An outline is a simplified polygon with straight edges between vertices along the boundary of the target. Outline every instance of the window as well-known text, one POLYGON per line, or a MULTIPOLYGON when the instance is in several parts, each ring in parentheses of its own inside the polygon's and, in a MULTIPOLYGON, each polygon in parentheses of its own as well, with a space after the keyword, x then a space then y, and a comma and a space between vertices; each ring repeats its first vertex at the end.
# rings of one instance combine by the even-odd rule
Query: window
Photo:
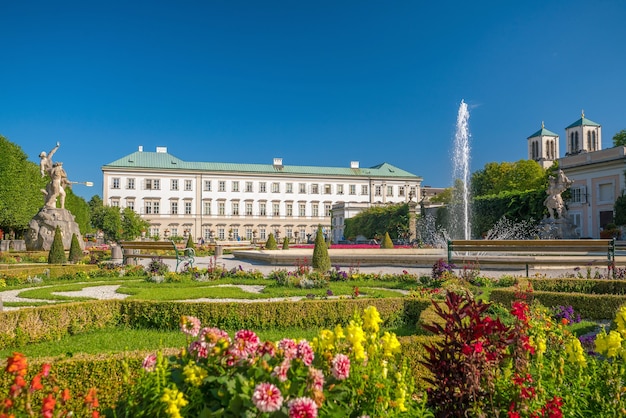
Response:
POLYGON ((135 179, 133 178, 128 178, 127 181, 127 189, 135 189, 135 179))
POLYGON ((245 192, 249 192, 247 193, 253 192, 253 183, 249 181, 245 183, 245 192))
POLYGON ((235 228, 232 228, 233 239, 238 240, 239 238, 239 231, 237 227, 233 227, 235 228))
POLYGON ((279 193, 280 191, 280 184, 277 182, 275 182, 271 184, 272 189, 272 193, 279 193))
POLYGON ((267 236, 266 235, 266 228, 262 227, 260 228, 259 229, 259 235, 261 240, 266 240, 267 236))
POLYGON ((159 214, 160 210, 160 205, 159 201, 152 201, 149 200, 145 201, 145 214, 159 214))
POLYGON ((274 217, 280 216, 280 207, 279 203, 273 203, 272 206, 272 213, 274 217))
POLYGON ((150 201, 145 201, 144 204, 144 210, 145 214, 152 214, 152 202, 150 201))
POLYGON ((259 192, 261 193, 265 193, 266 191, 266 183, 264 182, 260 182, 259 185, 259 192))
POLYGON ((187 201, 184 204, 184 210, 186 215, 188 215, 192 214, 192 203, 187 201))
POLYGON ((113 207, 117 207, 121 206, 118 204, 120 203, 118 199, 114 199, 112 200, 111 201, 111 206, 113 207))
POLYGON ((361 188, 361 195, 368 195, 368 186, 366 185, 362 185, 361 188))
POLYGON ((226 182, 224 181, 219 181, 218 184, 218 191, 221 192, 225 192, 226 190, 226 182))
POLYGON ((192 191, 192 180, 185 180, 185 191, 192 191))
POLYGON ((343 185, 337 185, 337 194, 342 195, 343 195, 344 191, 344 189, 343 185))
POLYGON ((317 184, 312 184, 311 187, 311 193, 314 194, 319 194, 319 185, 317 184))
POLYGON ((247 240, 251 241, 253 238, 253 229, 250 227, 246 227, 245 231, 246 239, 247 240))
POLYGON ((306 235, 306 231, 304 227, 301 227, 299 232, 300 240, 304 240, 304 239, 306 235))
POLYGON ((293 193, 293 183, 286 183, 286 193, 293 193))
POLYGON ((171 230, 171 235, 174 236, 178 236, 178 229, 176 227, 172 227, 171 230))
POLYGON ((356 185, 351 184, 350 186, 349 184, 349 194, 352 195, 356 195, 356 185))
POLYGON ((120 187, 120 179, 118 178, 112 178, 112 189, 119 189, 120 187))
POLYGON ((179 184, 177 179, 172 179, 171 182, 171 190, 173 190, 175 191, 179 189, 179 184))
POLYGON ((598 189, 599 193, 598 200, 600 202, 614 202, 613 184, 611 183, 607 183, 605 184, 600 184, 598 189))
POLYGON ((160 188, 160 180, 158 179, 146 179, 145 182, 145 189, 148 190, 159 190, 160 188))
POLYGON ((571 195, 571 200, 569 200, 573 203, 585 203, 586 201, 586 197, 585 195, 586 189, 585 185, 580 187, 573 187, 570 189, 571 195))
POLYGON ((329 184, 325 184, 324 187, 324 194, 331 194, 332 192, 332 186, 329 184))
POLYGON ((286 227, 285 230, 286 237, 290 240, 293 236, 293 229, 290 227, 286 227))
POLYGON ((410 189, 410 195, 415 197, 417 196, 416 192, 416 188, 415 186, 411 186, 410 189))
POLYGON ((262 216, 266 216, 266 203, 264 202, 260 202, 259 205, 259 215, 262 216))
POLYGON ((205 215, 211 215, 211 201, 207 201, 203 202, 203 211, 205 215))
POLYGON ((239 215, 239 202, 232 202, 232 215, 239 215))
POLYGON ((286 203, 286 216, 291 217, 293 216, 293 204, 291 203, 286 203))
POLYGON ((130 209, 134 211, 134 207, 135 203, 134 200, 128 200, 126 206, 130 209))
POLYGON ((203 229, 203 236, 205 241, 209 241, 211 238, 211 232, 210 228, 207 227, 203 229))
POLYGON ((224 240, 225 238, 225 231, 224 227, 218 227, 218 239, 220 240, 224 240))
POLYGON ((312 210, 312 216, 314 217, 318 217, 319 215, 319 205, 315 203, 314 202, 311 206, 312 210))
POLYGON ((299 183, 299 193, 302 194, 306 194, 306 184, 304 183, 299 183))
POLYGON ((239 192, 239 181, 233 181, 232 184, 232 191, 235 192, 239 192))
POLYGON ((376 186, 375 187, 375 196, 381 196, 382 194, 382 186, 378 185, 376 186))
POLYGON ((405 187, 403 186, 399 186, 398 189, 398 195, 402 197, 403 196, 405 196, 405 187))
POLYGON ((393 186, 387 186, 387 196, 393 196, 393 186))
POLYGON ((170 207, 170 211, 172 215, 174 215, 178 214, 178 202, 176 201, 172 201, 170 207))
POLYGON ((211 181, 209 180, 205 180, 204 183, 204 191, 211 192, 211 181))
POLYGON ((253 214, 253 207, 252 203, 248 202, 246 202, 245 205, 245 212, 246 216, 252 216, 253 214))
POLYGON ((325 204, 324 209, 325 207, 325 216, 331 216, 331 204, 325 204))
POLYGON ((225 215, 225 202, 218 202, 218 215, 225 215))
POLYGON ((306 204, 302 203, 300 203, 299 206, 299 216, 301 217, 305 217, 306 215, 306 204))
POLYGON ((159 214, 160 212, 160 202, 158 201, 154 201, 153 204, 153 213, 155 214, 159 214))

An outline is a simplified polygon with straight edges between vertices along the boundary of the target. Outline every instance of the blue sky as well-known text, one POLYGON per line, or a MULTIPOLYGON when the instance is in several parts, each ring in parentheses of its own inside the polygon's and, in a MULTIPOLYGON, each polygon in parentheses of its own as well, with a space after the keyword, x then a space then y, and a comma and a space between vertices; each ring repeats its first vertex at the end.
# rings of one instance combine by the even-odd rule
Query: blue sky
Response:
POLYGON ((611 137, 626 125, 626 2, 622 0, 491 1, 249 1, 0 1, 1 30, 0 35, 0 134, 21 147, 35 163, 39 154, 62 142, 54 160, 62 161, 72 181, 93 181, 96 187, 75 186, 74 191, 87 199, 102 192, 102 166, 135 151, 141 144, 147 152, 164 145, 171 154, 188 161, 271 163, 273 157, 282 157, 285 164, 346 166, 358 159, 363 167, 388 162, 424 178, 424 185, 447 187, 452 183, 451 156, 457 109, 462 99, 469 104, 473 171, 492 161, 516 161, 527 157, 526 138, 540 128, 542 122, 559 135, 585 111, 585 116, 603 126, 603 148, 612 146, 611 137))

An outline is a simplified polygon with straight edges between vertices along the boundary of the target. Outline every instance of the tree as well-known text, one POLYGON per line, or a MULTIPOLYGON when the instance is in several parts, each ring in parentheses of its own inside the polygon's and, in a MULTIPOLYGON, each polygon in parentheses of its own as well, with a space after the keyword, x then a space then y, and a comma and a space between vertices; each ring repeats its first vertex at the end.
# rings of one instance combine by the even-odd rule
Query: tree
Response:
POLYGON ((81 197, 74 194, 71 188, 67 187, 66 192, 65 208, 72 213, 76 222, 79 226, 80 231, 83 235, 87 233, 93 232, 93 228, 91 224, 91 214, 90 207, 86 201, 81 197))
POLYGON ((191 233, 190 233, 187 240, 186 245, 185 247, 188 248, 195 249, 195 244, 192 237, 191 233))
POLYGON ((273 233, 270 233, 266 242, 265 247, 266 250, 276 250, 278 249, 276 240, 275 239, 273 233))
POLYGON ((41 178, 38 165, 27 160, 27 156, 20 147, 0 135, 0 155, 2 159, 0 166, 0 229, 7 231, 13 230, 19 235, 28 229, 28 224, 33 217, 43 206, 43 197, 41 191, 45 186, 45 180, 41 178))
POLYGON ((62 239, 62 235, 61 230, 58 225, 55 229, 53 240, 48 256, 48 264, 62 264, 67 262, 67 260, 62 239))
POLYGON ((394 247, 394 245, 392 241, 388 232, 385 232, 385 235, 381 243, 380 248, 385 249, 393 249, 394 247))
POLYGON ((76 234, 72 234, 72 238, 69 253, 69 257, 68 257, 70 262, 75 263, 79 262, 82 259, 83 255, 82 250, 76 234))
POLYGON ((409 229, 409 221, 408 204, 403 204, 393 204, 381 206, 376 206, 363 211, 355 216, 345 220, 346 225, 344 231, 344 235, 350 239, 360 235, 370 238, 378 235, 382 236, 386 231, 390 231, 391 238, 399 238, 399 233, 409 229))
POLYGON ((330 258, 328 252, 328 247, 324 239, 321 225, 319 225, 317 231, 315 241, 314 249, 312 259, 312 266, 314 269, 324 273, 331 269, 331 265, 330 258))
POLYGON ((104 234, 105 240, 115 241, 126 240, 132 240, 140 236, 142 231, 147 230, 150 224, 139 216, 135 211, 127 207, 120 211, 119 207, 104 206, 99 196, 95 196, 87 203, 91 210, 91 223, 94 228, 101 230, 104 234))
POLYGON ((289 248, 289 239, 286 237, 284 237, 282 247, 283 250, 288 250, 289 248))
POLYGON ((473 173, 471 177, 471 193, 472 197, 496 195, 506 192, 534 190, 545 186, 547 179, 547 173, 540 164, 533 160, 521 160, 513 163, 507 162, 498 163, 494 162, 487 163, 484 168, 473 173))
MULTIPOLYGON (((121 225, 122 229, 121 234, 121 240, 132 240, 140 236, 142 231, 148 230, 150 226, 149 222, 146 221, 138 214, 133 210, 127 207, 122 210, 121 215, 121 225)), ((193 246, 193 240, 192 243, 193 246)))
POLYGON ((620 146, 626 146, 626 130, 621 130, 613 136, 612 141, 613 139, 613 144, 615 147, 620 146))
POLYGON ((615 224, 619 226, 626 225, 626 195, 623 194, 617 198, 614 204, 615 224))

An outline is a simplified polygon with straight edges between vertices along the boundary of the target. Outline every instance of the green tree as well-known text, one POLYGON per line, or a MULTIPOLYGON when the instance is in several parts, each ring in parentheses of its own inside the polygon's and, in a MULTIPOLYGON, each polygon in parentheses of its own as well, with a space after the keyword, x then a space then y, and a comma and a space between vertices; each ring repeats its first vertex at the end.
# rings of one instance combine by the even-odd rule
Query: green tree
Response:
POLYGON ((43 206, 44 200, 40 190, 45 188, 46 180, 42 179, 37 165, 27 160, 27 156, 19 146, 0 135, 0 155, 2 159, 0 166, 0 229, 6 232, 15 231, 19 237, 28 229, 28 224, 33 217, 43 206))
POLYGON ((547 173, 540 164, 533 160, 521 160, 513 163, 507 162, 498 163, 494 162, 487 163, 484 168, 473 173, 471 177, 471 193, 472 197, 497 195, 503 192, 521 191, 534 190, 545 186, 547 179, 547 173))
POLYGON ((380 248, 385 249, 393 249, 394 247, 394 245, 392 241, 388 232, 385 232, 385 235, 380 245, 380 248))
POLYGON ((621 130, 614 135, 612 139, 613 140, 613 144, 615 147, 620 146, 626 146, 626 130, 621 130))
POLYGON ((284 237, 282 245, 282 249, 284 250, 288 250, 289 248, 289 239, 286 237, 284 237))
POLYGON ((65 208, 72 213, 79 228, 82 235, 92 232, 94 230, 91 224, 91 214, 90 207, 86 201, 82 197, 75 195, 70 187, 66 187, 66 193, 65 208))
POLYGON ((388 205, 375 206, 363 211, 355 216, 345 220, 345 224, 344 235, 350 239, 355 237, 361 235, 371 238, 378 235, 383 236, 386 231, 390 231, 390 236, 394 239, 400 238, 398 234, 409 229, 409 221, 408 204, 390 204, 388 205))
POLYGON ((626 225, 626 195, 623 194, 617 198, 614 205, 615 220, 615 224, 619 226, 626 225))
POLYGON ((70 244, 69 255, 69 261, 73 263, 77 263, 78 262, 82 259, 83 255, 78 238, 76 234, 72 234, 71 245, 70 244))
POLYGON ((195 248, 195 244, 192 237, 191 233, 190 233, 187 240, 186 244, 186 248, 196 249, 195 248))
POLYGON ((121 215, 121 225, 122 229, 120 238, 123 240, 132 240, 140 236, 142 231, 148 230, 150 226, 149 222, 145 220, 138 214, 133 210, 127 207, 122 210, 121 215))
POLYGON ((274 233, 270 233, 266 241, 265 248, 267 250, 278 250, 277 243, 273 234, 274 233))
POLYGON ((48 256, 48 264, 62 264, 67 262, 67 260, 62 239, 62 235, 59 225, 55 229, 53 240, 48 256))
POLYGON ((141 231, 147 230, 150 224, 139 216, 135 211, 129 208, 125 208, 121 211, 119 207, 104 206, 100 197, 96 195, 92 197, 88 204, 91 214, 91 223, 94 228, 100 230, 104 233, 105 240, 115 241, 135 239, 141 235, 141 231))
POLYGON ((328 247, 324 239, 321 225, 319 225, 317 231, 315 241, 313 254, 312 259, 312 267, 316 270, 322 272, 326 272, 331 269, 331 265, 330 258, 328 252, 328 247))

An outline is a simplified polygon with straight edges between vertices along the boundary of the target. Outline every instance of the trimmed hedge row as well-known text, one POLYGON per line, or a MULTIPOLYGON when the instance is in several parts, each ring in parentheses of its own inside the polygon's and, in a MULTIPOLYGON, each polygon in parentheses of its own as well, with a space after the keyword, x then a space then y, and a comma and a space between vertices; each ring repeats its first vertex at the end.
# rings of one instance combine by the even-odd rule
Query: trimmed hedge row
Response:
POLYGON ((531 278, 527 280, 532 284, 534 290, 540 291, 574 293, 601 294, 626 295, 626 280, 590 279, 569 278, 555 279, 541 279, 531 278))
MULTIPOLYGON (((528 303, 536 300, 545 306, 566 306, 571 305, 576 313, 577 312, 584 318, 592 320, 600 320, 613 319, 617 310, 626 303, 626 295, 569 293, 559 292, 534 291, 530 293, 526 293, 528 303)), ((520 291, 510 288, 506 289, 492 289, 489 299, 493 302, 497 302, 509 307, 513 301, 517 299, 516 295, 520 291)))
POLYGON ((57 340, 65 336, 120 325, 142 329, 177 330, 182 315, 197 316, 204 325, 228 329, 277 330, 295 327, 333 327, 338 324, 347 324, 356 310, 360 312, 368 306, 376 306, 385 326, 410 325, 416 324, 422 311, 430 305, 430 301, 403 298, 369 299, 305 300, 299 302, 215 303, 157 302, 109 300, 82 302, 0 312, 0 345, 17 347, 34 342, 57 340))

